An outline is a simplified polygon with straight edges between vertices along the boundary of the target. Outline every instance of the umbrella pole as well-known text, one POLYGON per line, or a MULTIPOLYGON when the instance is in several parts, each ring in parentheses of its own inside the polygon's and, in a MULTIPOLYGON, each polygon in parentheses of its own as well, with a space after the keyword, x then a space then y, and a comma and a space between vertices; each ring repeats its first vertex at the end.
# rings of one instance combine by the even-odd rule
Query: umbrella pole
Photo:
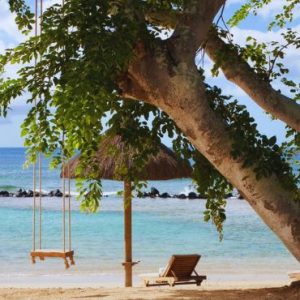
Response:
POLYGON ((132 287, 132 265, 133 267, 132 260, 132 206, 131 181, 126 180, 125 182, 124 180, 124 231, 125 253, 125 261, 123 265, 124 265, 125 271, 125 287, 132 287))

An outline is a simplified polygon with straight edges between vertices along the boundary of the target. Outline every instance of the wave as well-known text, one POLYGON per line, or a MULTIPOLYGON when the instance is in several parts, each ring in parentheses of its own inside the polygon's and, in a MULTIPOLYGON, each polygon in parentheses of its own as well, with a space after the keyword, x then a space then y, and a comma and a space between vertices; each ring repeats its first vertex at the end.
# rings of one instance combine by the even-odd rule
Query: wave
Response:
POLYGON ((19 186, 11 185, 0 185, 0 190, 8 191, 9 192, 13 192, 19 190, 20 188, 19 186))
POLYGON ((103 196, 106 196, 117 195, 117 194, 119 191, 120 190, 117 191, 103 192, 103 196))
POLYGON ((184 187, 184 189, 179 193, 181 194, 185 194, 186 196, 191 192, 196 192, 195 186, 193 184, 189 184, 189 185, 184 187))
MULTIPOLYGON (((111 196, 118 195, 116 194, 120 191, 111 191, 109 192, 103 192, 103 196, 111 196)), ((75 191, 71 191, 71 196, 78 196, 79 194, 79 192, 75 191)))

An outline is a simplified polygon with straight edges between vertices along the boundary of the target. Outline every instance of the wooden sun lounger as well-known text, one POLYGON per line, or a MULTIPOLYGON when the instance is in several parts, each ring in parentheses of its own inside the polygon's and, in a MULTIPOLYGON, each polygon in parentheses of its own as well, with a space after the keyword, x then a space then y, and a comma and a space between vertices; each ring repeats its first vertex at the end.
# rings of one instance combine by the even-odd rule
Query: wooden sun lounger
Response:
POLYGON ((298 271, 292 272, 288 274, 291 279, 295 279, 296 281, 300 281, 300 270, 298 271))
POLYGON ((155 277, 143 277, 145 287, 150 286, 168 285, 172 286, 182 284, 195 284, 198 286, 200 286, 203 280, 207 279, 207 276, 200 275, 196 272, 195 268, 201 256, 197 254, 193 254, 189 255, 173 255, 170 259, 168 264, 165 270, 161 276, 155 277))

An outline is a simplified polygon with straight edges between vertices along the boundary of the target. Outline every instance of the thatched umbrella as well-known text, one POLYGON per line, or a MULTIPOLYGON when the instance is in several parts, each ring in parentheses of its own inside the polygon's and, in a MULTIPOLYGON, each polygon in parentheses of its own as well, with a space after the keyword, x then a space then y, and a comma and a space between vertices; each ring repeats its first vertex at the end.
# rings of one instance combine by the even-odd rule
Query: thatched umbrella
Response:
MULTIPOLYGON (((127 176, 123 175, 120 166, 125 166, 129 171, 133 166, 133 157, 138 154, 139 149, 132 146, 126 146, 120 136, 108 136, 101 141, 98 150, 94 158, 99 167, 99 171, 98 178, 120 180, 124 180, 124 231, 125 253, 125 262, 123 263, 125 270, 125 287, 132 287, 132 266, 137 263, 132 261, 132 187, 131 182, 127 176)), ((155 155, 149 155, 148 161, 145 165, 142 171, 138 172, 135 177, 141 180, 164 180, 190 177, 192 170, 189 164, 176 156, 176 154, 163 144, 159 144, 159 152, 155 155)), ((89 171, 87 168, 80 176, 76 175, 76 169, 80 162, 80 154, 68 161, 63 170, 61 176, 73 178, 78 177, 89 178, 89 171)))

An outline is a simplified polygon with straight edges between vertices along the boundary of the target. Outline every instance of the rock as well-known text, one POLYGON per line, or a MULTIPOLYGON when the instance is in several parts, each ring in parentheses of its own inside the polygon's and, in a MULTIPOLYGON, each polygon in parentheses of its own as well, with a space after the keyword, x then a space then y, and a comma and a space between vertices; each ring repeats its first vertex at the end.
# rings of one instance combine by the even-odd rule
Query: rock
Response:
MULTIPOLYGON (((54 197, 62 197, 63 195, 63 193, 58 189, 54 190, 51 190, 47 195, 43 195, 43 196, 54 197)), ((66 197, 70 197, 70 195, 66 193, 65 196, 66 197)), ((108 195, 103 195, 103 197, 105 197, 108 195)))
POLYGON ((27 197, 27 192, 25 190, 21 189, 20 189, 16 192, 15 197, 27 197))
POLYGON ((176 198, 181 199, 185 199, 188 197, 184 194, 180 194, 176 196, 178 197, 176 198))
POLYGON ((63 195, 63 193, 58 189, 54 192, 54 196, 57 197, 62 197, 63 195))
POLYGON ((198 199, 198 195, 194 192, 190 192, 188 195, 188 198, 191 199, 198 199))
POLYGON ((54 190, 53 190, 48 193, 47 196, 52 197, 62 197, 63 195, 63 193, 58 189, 54 190))
POLYGON ((22 191, 22 189, 20 189, 15 193, 15 197, 21 197, 22 191))
POLYGON ((171 196, 167 193, 165 192, 161 194, 158 196, 161 198, 171 198, 171 196))
POLYGON ((159 192, 155 187, 151 187, 151 189, 150 194, 149 192, 150 197, 154 197, 159 196, 159 192))
POLYGON ((141 198, 151 197, 151 193, 144 192, 140 191, 139 190, 136 196, 136 197, 141 198))
POLYGON ((28 190, 27 193, 27 197, 33 197, 33 191, 32 190, 28 190))
MULTIPOLYGON (((38 197, 40 196, 40 194, 38 191, 35 191, 35 196, 38 197)), ((32 198, 33 196, 33 190, 32 192, 32 198)), ((41 196, 45 196, 43 194, 41 196)))
POLYGON ((9 197, 10 195, 8 191, 0 191, 0 197, 9 197))
POLYGON ((136 196, 136 197, 141 198, 143 198, 150 197, 150 193, 138 191, 137 195, 136 196))
POLYGON ((55 195, 55 191, 53 190, 49 192, 48 195, 50 197, 54 197, 55 195))
POLYGON ((225 198, 228 198, 233 197, 233 194, 231 193, 227 193, 225 196, 225 198))

